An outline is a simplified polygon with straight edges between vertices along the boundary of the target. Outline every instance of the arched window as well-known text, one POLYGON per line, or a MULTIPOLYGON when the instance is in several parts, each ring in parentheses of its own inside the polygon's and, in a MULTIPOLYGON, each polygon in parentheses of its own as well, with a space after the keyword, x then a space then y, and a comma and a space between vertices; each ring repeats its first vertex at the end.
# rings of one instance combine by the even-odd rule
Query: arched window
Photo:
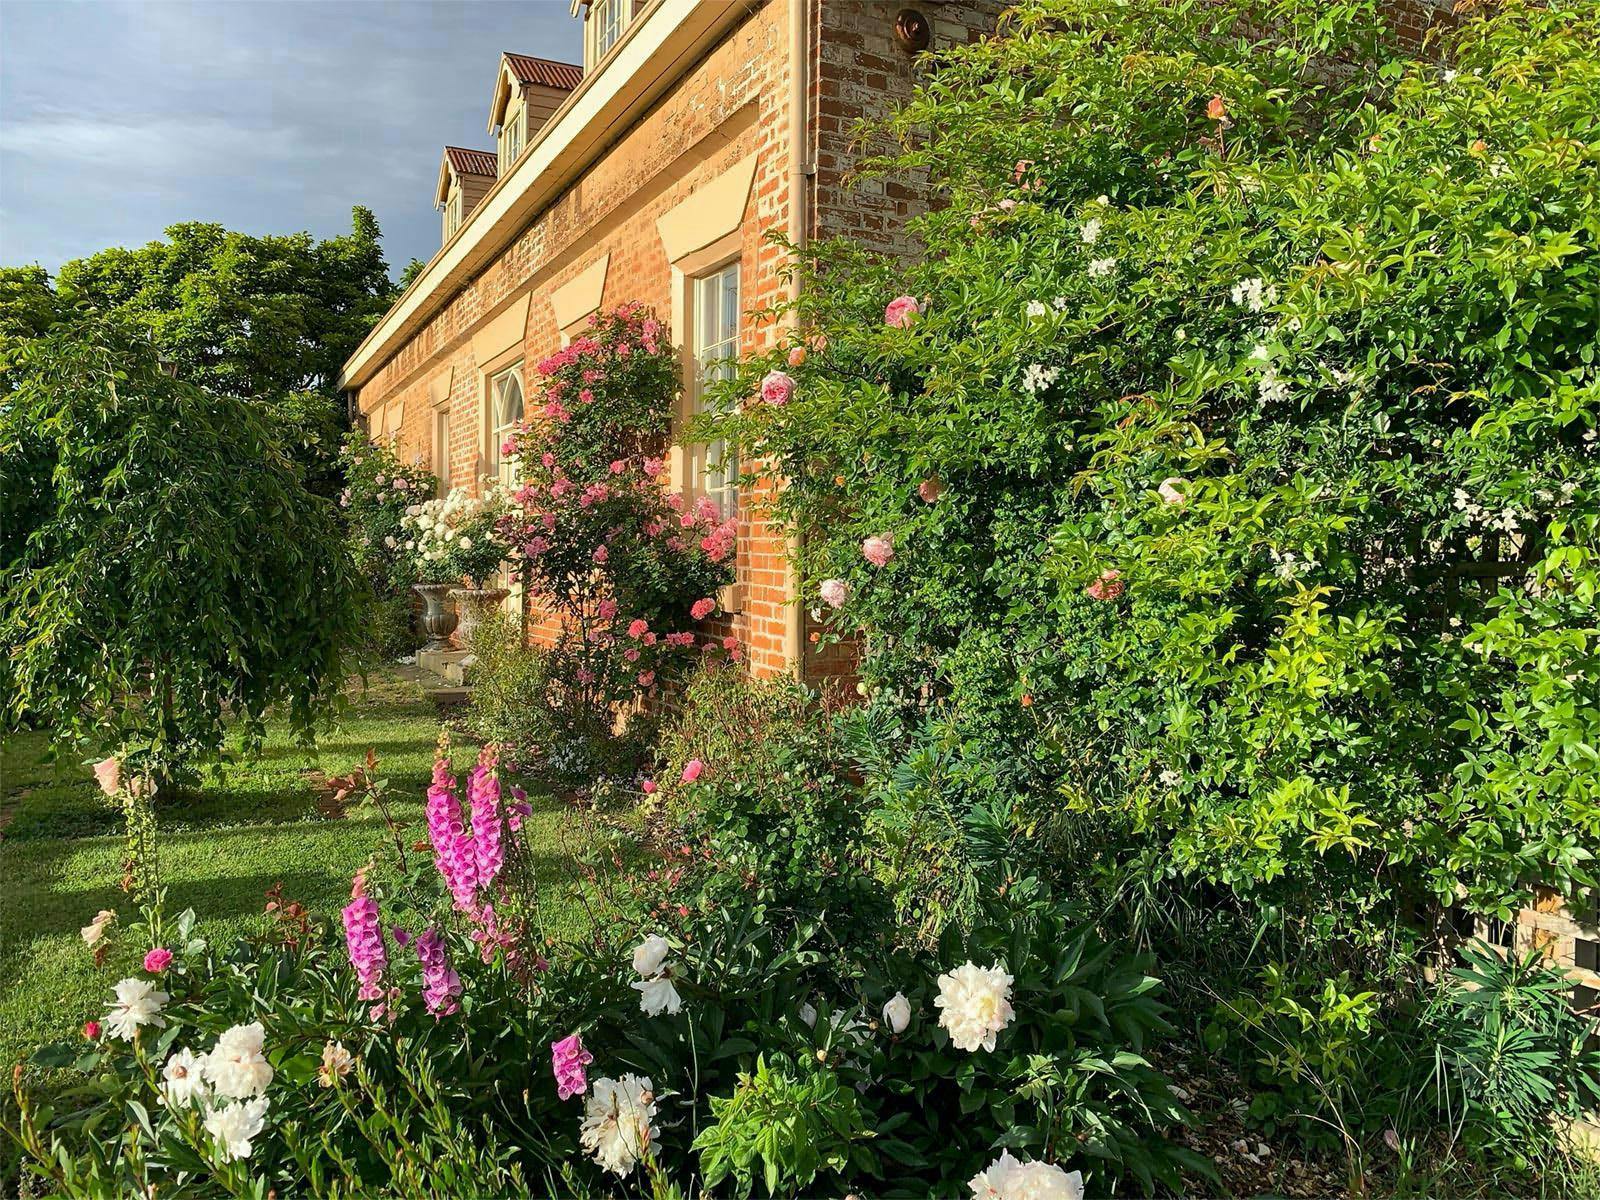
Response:
POLYGON ((511 466, 502 455, 502 448, 506 440, 515 433, 524 416, 524 397, 522 375, 522 362, 518 363, 493 376, 490 381, 490 443, 488 459, 495 476, 503 486, 512 487, 511 466))

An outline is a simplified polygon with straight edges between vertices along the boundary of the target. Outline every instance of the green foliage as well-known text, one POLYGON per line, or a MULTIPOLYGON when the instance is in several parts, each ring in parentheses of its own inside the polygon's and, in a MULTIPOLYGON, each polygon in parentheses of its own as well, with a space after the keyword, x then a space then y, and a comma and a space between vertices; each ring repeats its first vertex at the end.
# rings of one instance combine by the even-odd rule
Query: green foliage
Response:
POLYGON ((127 754, 139 770, 164 775, 220 751, 227 717, 255 736, 269 707, 279 705, 294 728, 308 735, 342 684, 345 650, 356 635, 355 597, 360 593, 331 502, 310 493, 275 424, 255 406, 172 378, 143 334, 115 319, 59 325, 21 348, 13 369, 16 387, 0 407, 0 475, 6 493, 35 496, 24 528, 7 528, 0 638, 7 650, 7 723, 40 719, 63 741, 127 754))
POLYGON ((1568 1003, 1574 981, 1549 967, 1537 951, 1503 957, 1483 942, 1462 947, 1463 964, 1452 970, 1448 985, 1440 989, 1425 1018, 1438 1050, 1426 1099, 1453 1112, 1470 1140, 1511 1156, 1533 1156, 1550 1145, 1552 1117, 1576 1118, 1600 1109, 1600 1046, 1594 1042, 1600 1021, 1574 1012, 1568 1003))
POLYGON ((904 145, 884 169, 924 171, 950 202, 913 224, 919 253, 891 263, 839 245, 816 250, 799 303, 797 393, 786 405, 740 404, 791 347, 750 364, 695 436, 729 439, 787 479, 776 514, 805 530, 801 567, 809 604, 826 578, 849 585, 832 631, 864 639, 868 683, 929 704, 930 745, 955 758, 976 749, 950 813, 1010 801, 1061 852, 1063 872, 1102 872, 1131 848, 1301 931, 1360 941, 1375 911, 1433 914, 1463 895, 1472 910, 1508 916, 1539 881, 1568 894, 1591 882, 1600 829, 1594 606, 1600 501, 1600 308, 1600 109, 1600 6, 1589 0, 1542 6, 1512 3, 1463 24, 1434 62, 1388 50, 1378 3, 1116 3, 1034 0, 1012 14, 1001 37, 955 48, 891 125, 904 145), (886 303, 915 296, 921 313, 901 328, 885 322, 886 303), (892 535, 894 557, 874 567, 861 543, 892 535))
POLYGON ((432 474, 420 466, 402 464, 390 445, 372 440, 360 430, 347 434, 339 456, 344 488, 338 497, 350 529, 350 550, 361 574, 375 583, 381 595, 409 595, 411 585, 417 581, 416 567, 404 544, 408 535, 403 523, 408 508, 434 497, 438 483, 432 474))
POLYGON ((852 1164, 870 1169, 871 1154, 855 1145, 871 1136, 853 1092, 830 1070, 811 1070, 797 1078, 792 1063, 770 1068, 764 1056, 758 1054, 753 1073, 741 1074, 731 1096, 710 1098, 713 1121, 696 1138, 692 1148, 699 1151, 703 1185, 713 1189, 731 1174, 736 1182, 734 1195, 749 1196, 758 1172, 768 1195, 807 1190, 821 1170, 847 1177, 852 1164))

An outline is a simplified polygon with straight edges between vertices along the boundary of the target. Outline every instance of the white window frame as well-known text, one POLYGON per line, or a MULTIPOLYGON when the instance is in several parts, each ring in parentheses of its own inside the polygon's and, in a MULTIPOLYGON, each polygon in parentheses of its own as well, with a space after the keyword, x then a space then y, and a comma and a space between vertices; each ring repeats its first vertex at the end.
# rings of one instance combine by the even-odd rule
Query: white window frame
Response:
MULTIPOLYGON (((692 276, 687 282, 686 345, 689 351, 690 414, 704 412, 706 385, 731 377, 736 370, 740 349, 743 298, 740 259, 736 257, 692 276)), ((735 448, 723 441, 686 446, 686 488, 693 497, 709 496, 726 518, 737 514, 740 469, 735 448)))
POLYGON ((485 416, 487 436, 487 452, 485 459, 490 469, 484 474, 491 475, 507 488, 515 483, 509 476, 511 465, 502 459, 500 449, 506 437, 526 415, 526 385, 523 376, 524 360, 519 359, 508 366, 495 371, 487 377, 485 416), (522 415, 510 421, 501 420, 503 391, 504 386, 513 380, 516 385, 522 415))
POLYGON ((438 483, 440 496, 448 495, 451 487, 450 438, 450 411, 447 405, 435 409, 433 429, 434 449, 434 470, 438 483))
POLYGON ((633 15, 633 0, 594 0, 589 6, 585 24, 586 68, 592 69, 621 38, 633 15))
POLYGON ((458 182, 447 194, 445 206, 445 221, 444 236, 446 240, 456 232, 462 224, 464 203, 463 194, 458 182))
POLYGON ((503 176, 519 157, 526 145, 526 105, 516 98, 508 102, 506 116, 500 128, 498 141, 499 161, 499 173, 503 176))

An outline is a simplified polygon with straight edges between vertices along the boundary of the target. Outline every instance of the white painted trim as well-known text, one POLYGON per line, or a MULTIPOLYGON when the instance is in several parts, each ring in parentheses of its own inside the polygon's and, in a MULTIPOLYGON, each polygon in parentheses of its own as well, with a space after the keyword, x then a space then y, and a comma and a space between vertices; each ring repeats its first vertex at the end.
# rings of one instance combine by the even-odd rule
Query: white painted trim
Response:
POLYGON ((588 74, 531 142, 514 168, 501 177, 342 367, 337 385, 343 390, 365 383, 399 347, 507 246, 645 110, 681 79, 685 69, 750 11, 742 0, 655 0, 631 22, 599 71, 588 74))

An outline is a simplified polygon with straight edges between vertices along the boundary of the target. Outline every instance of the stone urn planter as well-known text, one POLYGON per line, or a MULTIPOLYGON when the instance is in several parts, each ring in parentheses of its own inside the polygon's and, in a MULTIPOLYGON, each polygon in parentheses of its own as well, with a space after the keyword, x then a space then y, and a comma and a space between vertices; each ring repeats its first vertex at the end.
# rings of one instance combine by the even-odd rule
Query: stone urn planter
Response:
POLYGON ((458 633, 459 640, 463 648, 471 651, 474 647, 474 637, 482 622, 493 615, 499 605, 509 593, 506 588, 458 588, 452 588, 449 594, 456 603, 460 619, 458 633))
POLYGON ((430 652, 452 650, 451 635, 456 629, 458 622, 457 612, 446 603, 456 588, 450 583, 418 583, 413 588, 424 600, 424 610, 421 617, 422 628, 428 639, 422 649, 430 652))

